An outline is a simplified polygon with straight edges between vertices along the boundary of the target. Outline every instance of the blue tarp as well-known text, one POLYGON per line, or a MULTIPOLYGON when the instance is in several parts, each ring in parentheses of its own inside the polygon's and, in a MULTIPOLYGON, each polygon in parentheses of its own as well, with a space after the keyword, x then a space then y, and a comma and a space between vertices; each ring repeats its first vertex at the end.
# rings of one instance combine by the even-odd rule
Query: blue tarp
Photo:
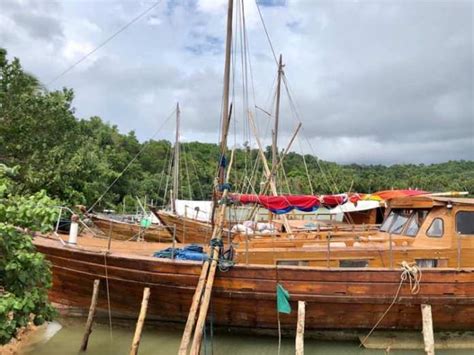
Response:
POLYGON ((183 248, 173 248, 171 247, 154 253, 153 256, 159 258, 171 258, 173 254, 175 259, 183 260, 204 261, 208 259, 208 255, 204 252, 202 247, 198 245, 192 244, 183 248))

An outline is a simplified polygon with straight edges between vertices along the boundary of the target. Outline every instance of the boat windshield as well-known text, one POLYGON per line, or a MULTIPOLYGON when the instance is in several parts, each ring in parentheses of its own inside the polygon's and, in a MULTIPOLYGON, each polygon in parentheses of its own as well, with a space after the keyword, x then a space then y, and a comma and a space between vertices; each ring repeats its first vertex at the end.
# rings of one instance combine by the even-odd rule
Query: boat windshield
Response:
POLYGON ((415 210, 409 209, 396 209, 391 211, 389 215, 385 220, 380 229, 380 231, 387 232, 393 234, 401 234, 405 230, 404 235, 415 237, 418 232, 422 224, 428 213, 428 210, 423 210, 419 209, 415 210))

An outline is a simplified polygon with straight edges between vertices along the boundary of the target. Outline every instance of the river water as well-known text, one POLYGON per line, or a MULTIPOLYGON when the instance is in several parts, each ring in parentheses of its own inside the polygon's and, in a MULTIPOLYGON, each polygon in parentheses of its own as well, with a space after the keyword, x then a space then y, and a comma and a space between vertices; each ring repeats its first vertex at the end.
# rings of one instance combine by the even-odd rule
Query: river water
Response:
MULTIPOLYGON (((25 354, 34 355, 77 354, 83 336, 85 319, 61 319, 49 325, 46 331, 38 335, 35 344, 24 350, 25 354)), ((201 354, 249 355, 260 354, 264 355, 277 354, 278 346, 278 338, 274 337, 241 335, 221 333, 216 333, 211 340, 209 335, 206 339, 206 345, 201 354)), ((111 335, 108 325, 102 324, 94 324, 93 331, 90 337, 87 354, 94 355, 112 355, 129 354, 134 331, 134 325, 124 326, 114 325, 111 335)), ((182 334, 182 330, 177 330, 158 328, 145 328, 143 332, 139 350, 140 355, 176 354, 182 334)), ((375 350, 360 348, 357 342, 324 341, 305 339, 305 354, 344 355, 378 355, 386 354, 385 350, 375 350)), ((294 338, 282 338, 281 355, 295 354, 294 338)), ((439 355, 453 354, 460 355, 472 355, 474 350, 445 350, 435 352, 439 355)), ((423 350, 392 350, 389 354, 419 355, 424 354, 423 350)))

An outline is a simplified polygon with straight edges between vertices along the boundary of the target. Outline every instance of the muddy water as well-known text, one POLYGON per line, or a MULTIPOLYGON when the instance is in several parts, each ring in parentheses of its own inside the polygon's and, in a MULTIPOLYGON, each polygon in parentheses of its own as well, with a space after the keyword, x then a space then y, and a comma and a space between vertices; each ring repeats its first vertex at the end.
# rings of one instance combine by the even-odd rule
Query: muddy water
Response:
MULTIPOLYGON (((35 344, 26 349, 24 353, 32 355, 77 354, 83 334, 85 319, 61 319, 49 326, 47 331, 40 335, 35 344)), ((233 335, 221 333, 216 333, 212 340, 207 336, 206 346, 201 354, 248 355, 260 354, 264 355, 277 354, 278 346, 278 339, 274 337, 233 335)), ((108 325, 102 324, 95 324, 90 339, 87 354, 92 355, 117 355, 129 353, 134 331, 132 324, 125 326, 114 325, 111 335, 108 325)), ((182 332, 177 330, 158 328, 145 328, 140 345, 139 354, 144 355, 176 354, 179 344, 182 332)), ((305 343, 305 354, 346 355, 380 355, 387 353, 383 350, 372 350, 360 348, 357 342, 316 341, 307 339, 305 343)), ((281 355, 294 354, 294 338, 283 338, 281 348, 281 355)), ((439 355, 451 354, 456 355, 474 355, 474 350, 445 350, 435 352, 439 355)), ((424 354, 423 350, 392 350, 389 354, 419 355, 424 354)))

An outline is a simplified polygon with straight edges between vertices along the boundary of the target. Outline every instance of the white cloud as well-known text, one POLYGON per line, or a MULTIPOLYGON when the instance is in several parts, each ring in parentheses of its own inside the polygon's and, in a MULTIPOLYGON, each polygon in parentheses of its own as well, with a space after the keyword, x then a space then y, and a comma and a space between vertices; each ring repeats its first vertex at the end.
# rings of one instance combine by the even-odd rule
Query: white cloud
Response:
MULTIPOLYGON (((474 159, 473 36, 473 4, 469 2, 388 2, 276 1, 264 1, 260 5, 276 54, 283 53, 285 69, 304 128, 304 136, 311 141, 317 155, 324 159, 345 162, 431 162, 452 159, 474 159)), ((51 86, 55 89, 65 86, 74 88, 76 95, 75 106, 80 117, 98 115, 125 131, 135 129, 140 139, 145 139, 173 109, 177 100, 181 103, 184 138, 217 142, 221 100, 227 0, 200 0, 183 2, 165 1, 51 86)), ((91 50, 152 4, 148 2, 104 2, 86 3, 79 1, 57 2, 18 2, 2 0, 0 15, 0 41, 12 56, 19 56, 25 68, 47 82, 91 50)), ((273 112, 271 90, 276 73, 275 64, 253 0, 245 0, 247 32, 254 82, 249 87, 250 106, 256 105, 273 112)), ((242 104, 240 57, 236 56, 234 111, 237 142, 251 139, 242 104)), ((285 145, 295 127, 295 116, 284 93, 281 108, 281 145, 285 145)), ((269 144, 269 119, 259 111, 257 119, 265 143, 269 144)), ((172 127, 167 127, 160 137, 172 139, 172 127)), ((240 33, 237 29, 233 37, 240 43, 240 33)))

